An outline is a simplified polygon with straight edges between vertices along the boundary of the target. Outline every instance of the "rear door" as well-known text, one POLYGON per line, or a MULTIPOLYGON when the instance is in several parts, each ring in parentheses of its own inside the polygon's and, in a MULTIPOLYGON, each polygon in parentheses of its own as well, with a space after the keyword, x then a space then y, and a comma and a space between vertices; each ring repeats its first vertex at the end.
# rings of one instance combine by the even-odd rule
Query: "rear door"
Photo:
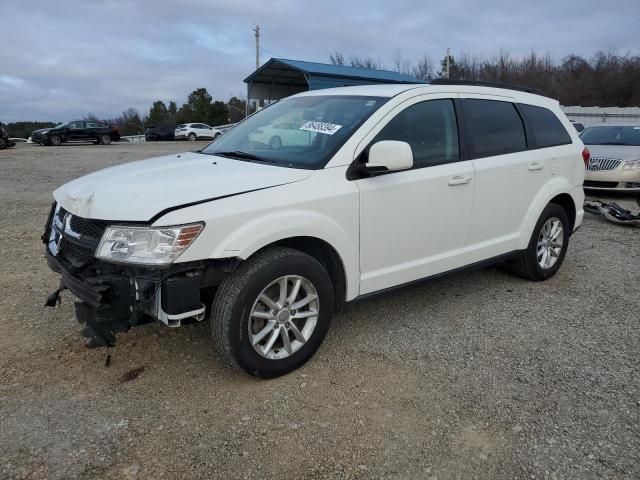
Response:
POLYGON ((366 155, 369 147, 380 140, 397 140, 409 143, 414 154, 414 169, 395 172, 355 180, 360 192, 360 258, 361 274, 360 293, 365 294, 433 275, 465 265, 465 248, 467 244, 467 234, 473 199, 473 183, 474 175, 472 162, 464 159, 459 143, 455 104, 452 95, 427 95, 417 97, 398 106, 364 140, 368 145, 362 155, 366 155))
POLYGON ((71 122, 68 126, 69 130, 68 135, 68 140, 84 140, 88 138, 87 132, 85 128, 85 121, 77 121, 71 122))
POLYGON ((522 225, 527 212, 535 197, 551 176, 551 159, 528 147, 525 123, 518 108, 509 97, 469 94, 461 94, 461 100, 468 148, 475 170, 475 198, 470 222, 469 239, 475 261, 485 260, 517 249, 522 225))

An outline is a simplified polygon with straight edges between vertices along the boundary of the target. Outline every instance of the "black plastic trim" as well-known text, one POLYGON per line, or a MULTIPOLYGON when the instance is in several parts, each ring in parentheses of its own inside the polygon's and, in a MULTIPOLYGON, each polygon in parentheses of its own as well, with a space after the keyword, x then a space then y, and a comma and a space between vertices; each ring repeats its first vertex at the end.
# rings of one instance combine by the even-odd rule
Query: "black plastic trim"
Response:
POLYGON ((349 303, 384 295, 401 289, 416 285, 435 279, 447 276, 455 273, 483 268, 514 257, 524 251, 522 250, 515 250, 510 252, 464 266, 408 282, 376 291, 361 295, 350 301, 349 303))

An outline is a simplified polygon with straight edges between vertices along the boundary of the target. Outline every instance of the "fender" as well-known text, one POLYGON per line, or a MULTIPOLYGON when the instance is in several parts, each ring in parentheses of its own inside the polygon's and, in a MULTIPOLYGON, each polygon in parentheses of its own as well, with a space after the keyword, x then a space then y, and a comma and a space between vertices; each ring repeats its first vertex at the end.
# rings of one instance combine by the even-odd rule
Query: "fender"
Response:
POLYGON ((552 199, 558 195, 563 194, 568 194, 573 198, 576 211, 576 224, 571 227, 575 228, 582 217, 582 201, 577 197, 576 188, 569 183, 566 178, 558 176, 550 179, 538 193, 529 208, 520 226, 520 238, 518 244, 518 249, 527 249, 532 233, 539 218, 543 210, 552 199))
POLYGON ((358 246, 354 240, 353 234, 348 234, 340 224, 327 216, 312 211, 295 209, 275 212, 263 215, 243 224, 223 238, 209 255, 209 258, 225 258, 234 257, 246 259, 262 248, 279 241, 294 237, 314 237, 324 241, 335 249, 343 264, 346 278, 346 300, 351 300, 359 294, 359 269, 358 246))

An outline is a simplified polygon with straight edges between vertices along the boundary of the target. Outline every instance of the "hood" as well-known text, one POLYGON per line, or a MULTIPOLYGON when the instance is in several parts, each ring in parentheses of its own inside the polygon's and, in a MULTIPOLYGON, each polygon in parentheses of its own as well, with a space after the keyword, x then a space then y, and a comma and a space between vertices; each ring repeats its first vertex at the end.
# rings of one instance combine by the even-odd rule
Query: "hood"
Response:
POLYGON ((595 157, 614 158, 624 160, 636 160, 640 159, 640 146, 603 145, 587 145, 586 146, 589 150, 592 158, 595 157))
POLYGON ((54 127, 50 127, 48 128, 38 129, 33 131, 31 135, 54 129, 54 127))
POLYGON ((149 159, 111 167, 85 176, 66 184, 54 191, 54 198, 64 209, 80 217, 104 220, 133 221, 148 221, 164 210, 195 203, 199 203, 230 195, 296 182, 309 177, 314 171, 254 163, 215 156, 190 152, 149 159))

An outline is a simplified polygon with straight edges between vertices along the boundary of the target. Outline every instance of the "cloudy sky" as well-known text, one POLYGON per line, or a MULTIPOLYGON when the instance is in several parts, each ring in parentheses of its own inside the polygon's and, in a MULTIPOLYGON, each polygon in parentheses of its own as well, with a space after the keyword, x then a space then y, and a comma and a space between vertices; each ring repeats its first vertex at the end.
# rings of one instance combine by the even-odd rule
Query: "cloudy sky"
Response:
POLYGON ((106 119, 131 106, 145 113, 154 100, 184 102, 189 91, 205 86, 216 99, 245 94, 243 80, 255 67, 253 23, 262 25, 262 62, 272 56, 326 62, 331 51, 342 51, 348 59, 349 55, 371 56, 391 66, 396 50, 411 60, 426 54, 436 63, 450 46, 454 55, 461 52, 490 57, 502 49, 518 56, 532 50, 560 59, 569 52, 589 56, 599 49, 611 49, 640 56, 640 0, 617 0, 613 3, 600 0, 447 0, 443 1, 413 0, 327 0, 154 0, 29 0, 22 9, 3 7, 0 29, 0 121, 35 120, 68 120, 90 112, 106 119))

